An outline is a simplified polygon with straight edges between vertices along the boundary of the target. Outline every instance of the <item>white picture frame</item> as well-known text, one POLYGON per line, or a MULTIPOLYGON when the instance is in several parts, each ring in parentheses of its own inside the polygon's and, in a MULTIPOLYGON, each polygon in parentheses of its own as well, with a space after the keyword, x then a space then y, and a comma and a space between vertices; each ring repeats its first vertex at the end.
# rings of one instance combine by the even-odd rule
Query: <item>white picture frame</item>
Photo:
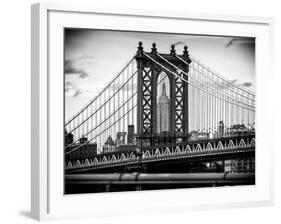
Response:
POLYGON ((270 114, 271 106, 265 94, 270 91, 272 70, 271 61, 273 45, 273 19, 269 18, 238 16, 206 14, 198 13, 135 10, 117 9, 101 9, 96 7, 42 3, 32 5, 32 142, 31 152, 32 156, 31 211, 32 217, 38 220, 108 216, 120 214, 129 214, 174 211, 185 211, 191 209, 222 208, 229 207, 243 207, 265 205, 271 205, 273 201, 273 147, 270 134, 265 131, 270 127, 271 118, 265 114, 270 114), (121 30, 184 33, 211 35, 247 36, 256 38, 256 81, 257 107, 256 160, 256 185, 248 186, 197 189, 183 189, 179 190, 118 193, 71 195, 63 195, 63 133, 61 127, 63 115, 63 27, 91 28, 121 30), (125 210, 119 205, 121 201, 127 205, 125 210))

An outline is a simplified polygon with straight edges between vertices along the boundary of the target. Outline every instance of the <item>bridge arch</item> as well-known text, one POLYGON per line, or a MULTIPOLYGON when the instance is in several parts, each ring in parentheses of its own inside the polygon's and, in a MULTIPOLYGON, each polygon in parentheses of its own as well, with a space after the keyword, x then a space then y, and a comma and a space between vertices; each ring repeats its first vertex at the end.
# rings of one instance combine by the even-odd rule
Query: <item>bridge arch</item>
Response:
POLYGON ((207 152, 208 151, 212 151, 213 149, 213 147, 211 143, 209 141, 206 147, 207 152))
POLYGON ((195 152, 202 152, 202 148, 200 144, 199 143, 196 145, 195 152))
POLYGON ((86 159, 84 163, 84 166, 90 166, 90 163, 88 159, 86 159))
POLYGON ((72 165, 71 161, 69 161, 66 168, 69 169, 73 168, 72 167, 72 165))
POLYGON ((175 152, 175 154, 181 154, 181 151, 179 146, 177 146, 175 152))
POLYGON ((171 99, 171 78, 172 80, 171 74, 167 73, 166 71, 160 70, 157 75, 156 105, 155 104, 156 110, 156 118, 157 116, 156 129, 157 133, 167 132, 171 132, 172 123, 171 122, 171 111, 173 107, 171 99))
POLYGON ((97 165, 98 163, 98 159, 95 157, 92 162, 92 165, 97 165))
POLYGON ((161 156, 160 150, 157 148, 155 151, 155 156, 157 157, 161 156))
POLYGON ((82 167, 81 163, 78 159, 76 162, 76 167, 80 168, 81 167, 82 167))
POLYGON ((224 147, 221 141, 219 141, 219 142, 216 149, 219 150, 225 149, 224 148, 224 147))
POLYGON ((251 146, 255 146, 255 138, 252 138, 251 142, 250 143, 251 146))
POLYGON ((111 162, 117 162, 116 156, 113 154, 111 158, 111 162))
POLYGON ((107 157, 105 156, 103 156, 102 163, 106 163, 107 161, 107 157))
POLYGON ((235 147, 234 143, 231 139, 228 144, 228 148, 230 149, 235 148, 235 147))
POLYGON ((126 161, 126 157, 124 153, 122 153, 120 157, 120 161, 126 161))
POLYGON ((190 145, 187 145, 185 149, 186 152, 191 152, 192 151, 190 145))
POLYGON ((144 158, 150 158, 151 156, 151 154, 149 150, 146 150, 144 154, 144 158))
POLYGON ((171 155, 171 154, 170 150, 167 146, 164 152, 164 155, 171 155))
POLYGON ((241 139, 239 143, 239 147, 241 148, 245 148, 246 147, 246 143, 245 143, 244 139, 241 139))
POLYGON ((130 160, 135 160, 136 158, 135 154, 132 152, 131 151, 130 158, 129 156, 130 160))

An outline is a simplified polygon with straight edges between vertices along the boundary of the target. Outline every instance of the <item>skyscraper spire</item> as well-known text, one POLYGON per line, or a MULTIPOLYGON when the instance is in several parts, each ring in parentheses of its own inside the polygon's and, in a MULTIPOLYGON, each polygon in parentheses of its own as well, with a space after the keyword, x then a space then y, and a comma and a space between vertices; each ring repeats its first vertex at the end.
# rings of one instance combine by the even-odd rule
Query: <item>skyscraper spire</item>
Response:
POLYGON ((170 130, 169 128, 170 110, 170 101, 166 91, 166 84, 164 81, 160 87, 161 89, 161 94, 158 98, 157 107, 157 133, 159 133, 166 132, 170 130))
POLYGON ((162 87, 162 94, 160 95, 165 96, 166 96, 166 89, 165 82, 163 82, 162 87))

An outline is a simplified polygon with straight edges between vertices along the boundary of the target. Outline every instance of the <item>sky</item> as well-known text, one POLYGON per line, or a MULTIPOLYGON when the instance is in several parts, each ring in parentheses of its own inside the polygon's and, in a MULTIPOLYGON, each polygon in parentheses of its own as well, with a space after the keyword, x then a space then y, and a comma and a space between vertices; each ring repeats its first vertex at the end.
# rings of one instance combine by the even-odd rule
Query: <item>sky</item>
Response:
POLYGON ((171 44, 176 45, 176 52, 181 55, 185 44, 188 46, 189 54, 198 59, 203 63, 237 85, 242 86, 246 88, 255 89, 255 40, 251 38, 241 37, 200 36, 181 34, 154 33, 136 32, 114 31, 83 29, 65 29, 65 56, 64 60, 65 70, 65 119, 66 121, 79 111, 93 98, 100 92, 103 88, 122 68, 136 53, 139 40, 143 42, 144 51, 150 52, 154 41, 157 45, 157 49, 159 53, 169 53, 171 44))

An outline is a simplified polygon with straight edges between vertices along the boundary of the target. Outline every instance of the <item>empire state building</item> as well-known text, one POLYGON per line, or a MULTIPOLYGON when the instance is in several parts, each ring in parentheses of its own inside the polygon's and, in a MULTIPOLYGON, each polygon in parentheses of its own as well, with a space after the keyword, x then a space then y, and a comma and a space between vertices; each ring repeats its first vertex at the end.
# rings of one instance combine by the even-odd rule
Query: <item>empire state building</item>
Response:
POLYGON ((164 82, 163 81, 162 88, 162 92, 159 98, 158 97, 157 110, 157 133, 165 132, 169 131, 170 122, 170 102, 169 98, 166 93, 166 87, 164 82))

